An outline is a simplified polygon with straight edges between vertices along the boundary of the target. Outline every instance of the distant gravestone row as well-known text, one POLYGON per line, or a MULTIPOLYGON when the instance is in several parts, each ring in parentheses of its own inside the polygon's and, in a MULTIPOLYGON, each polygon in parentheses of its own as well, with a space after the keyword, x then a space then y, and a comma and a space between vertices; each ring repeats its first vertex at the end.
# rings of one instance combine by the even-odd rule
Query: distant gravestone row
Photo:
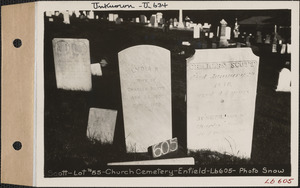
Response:
MULTIPOLYGON (((240 49, 196 50, 195 55, 187 60, 187 149, 192 150, 203 150, 207 149, 240 157, 250 158, 251 154, 252 141, 259 58, 253 54, 250 48, 238 48, 240 49)), ((159 146, 162 154, 177 149, 172 140, 171 81, 171 66, 170 51, 160 47, 149 45, 138 45, 126 49, 118 53, 125 136, 127 152, 147 152, 148 146, 153 146, 153 152, 159 146)), ((85 39, 53 39, 54 58, 57 87, 62 89, 90 91, 92 87, 91 75, 102 75, 100 64, 91 64, 89 53, 89 42, 85 39)), ((97 140, 103 143, 112 143, 114 135, 117 114, 117 110, 91 108, 89 114, 87 137, 93 140, 97 140)), ((160 153, 153 154, 160 155, 160 153)))

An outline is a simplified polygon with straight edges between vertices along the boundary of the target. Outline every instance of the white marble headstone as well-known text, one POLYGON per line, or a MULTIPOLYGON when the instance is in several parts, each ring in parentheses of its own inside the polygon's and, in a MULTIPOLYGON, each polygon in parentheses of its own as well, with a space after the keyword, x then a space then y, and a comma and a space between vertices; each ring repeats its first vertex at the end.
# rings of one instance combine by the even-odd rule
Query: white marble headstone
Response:
POLYGON ((80 15, 80 11, 76 10, 75 11, 76 18, 77 17, 81 16, 80 15))
POLYGON ((253 54, 251 48, 236 48, 234 49, 220 49, 196 50, 195 55, 187 60, 187 146, 189 150, 205 150, 207 149, 240 157, 250 158, 251 154, 255 107, 257 84, 259 58, 253 54))
POLYGON ((201 25, 199 24, 197 25, 195 25, 193 29, 193 38, 200 38, 200 29, 201 25))
POLYGON ((56 78, 57 88, 68 90, 75 90, 90 91, 92 87, 90 58, 89 41, 86 39, 81 39, 59 38, 54 38, 52 41, 53 46, 54 60, 56 78))
POLYGON ((88 18, 90 19, 94 19, 95 15, 93 10, 92 9, 89 13, 88 18))
POLYGON ((63 23, 68 24, 70 24, 70 16, 68 11, 64 11, 62 12, 63 16, 63 20, 64 19, 63 23))
POLYGON ((152 145, 172 138, 171 98, 171 88, 170 51, 161 47, 149 45, 141 45, 128 48, 118 53, 121 85, 123 110, 126 147, 128 152, 147 152, 147 148, 152 145))
POLYGON ((87 131, 87 137, 91 140, 96 140, 101 142, 102 143, 107 143, 112 144, 113 142, 115 128, 117 115, 117 111, 115 110, 104 109, 96 108, 90 108, 89 115, 87 131))
POLYGON ((280 73, 279 76, 278 84, 277 87, 276 91, 279 92, 290 92, 291 90, 291 71, 289 69, 285 68, 283 68, 280 73))
POLYGON ((230 40, 231 38, 231 28, 230 27, 226 27, 225 35, 227 40, 230 40))
POLYGON ((291 44, 288 43, 287 46, 286 52, 289 54, 291 53, 291 44))
POLYGON ((91 64, 91 74, 94 76, 102 76, 102 72, 101 65, 100 63, 95 63, 91 64))
POLYGON ((135 21, 136 23, 140 23, 140 18, 138 17, 136 17, 135 21))
POLYGON ((45 13, 46 17, 51 17, 52 15, 51 11, 46 11, 45 13))
POLYGON ((114 14, 113 13, 109 13, 108 20, 110 21, 114 21, 114 14))

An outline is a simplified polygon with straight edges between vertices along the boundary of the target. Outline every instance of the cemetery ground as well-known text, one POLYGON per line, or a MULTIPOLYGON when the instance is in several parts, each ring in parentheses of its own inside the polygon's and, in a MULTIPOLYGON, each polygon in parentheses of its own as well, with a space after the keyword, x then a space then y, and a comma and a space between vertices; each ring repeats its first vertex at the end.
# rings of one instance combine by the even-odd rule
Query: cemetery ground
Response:
MULTIPOLYGON (((290 164, 290 104, 289 106, 290 97, 290 93, 276 93, 263 87, 259 87, 257 97, 255 119, 252 148, 252 156, 250 160, 240 158, 230 155, 207 150, 202 150, 185 154, 184 150, 175 155, 176 157, 193 156, 197 165, 234 164, 290 164)), ((51 146, 45 146, 52 149, 45 151, 50 153, 46 155, 46 159, 51 165, 51 169, 61 169, 66 168, 71 169, 75 166, 79 168, 82 167, 103 165, 109 162, 144 160, 151 159, 150 155, 146 153, 138 154, 127 154, 125 150, 125 143, 122 147, 116 144, 102 144, 96 140, 92 141, 85 136, 85 127, 78 127, 79 122, 73 122, 65 123, 61 128, 61 123, 52 124, 51 132, 48 128, 46 134, 56 135, 56 139, 51 142, 51 146)), ((57 120, 64 122, 62 118, 57 120)))
POLYGON ((179 152, 170 157, 180 157, 193 156, 197 165, 233 164, 290 164, 291 107, 290 103, 291 99, 290 93, 275 92, 279 72, 283 65, 278 57, 264 52, 264 47, 253 47, 253 51, 260 56, 260 63, 255 111, 253 138, 251 159, 238 158, 228 154, 205 150, 186 152, 186 104, 184 100, 186 89, 186 80, 185 58, 192 54, 193 49, 179 45, 181 41, 188 40, 191 33, 172 31, 167 34, 162 31, 138 26, 118 26, 106 24, 86 23, 67 25, 54 23, 45 25, 45 112, 44 116, 45 156, 45 171, 50 170, 96 167, 112 162, 141 160, 152 159, 147 153, 127 153, 125 148, 124 127, 120 86, 120 77, 118 71, 118 64, 117 53, 125 48, 141 44, 148 44, 157 45, 169 49, 172 55, 171 67, 173 136, 178 138, 180 146, 179 152), (102 68, 103 77, 92 76, 92 82, 93 88, 91 92, 61 90, 56 88, 52 46, 52 38, 87 38, 90 42, 91 59, 92 63, 99 62, 103 57, 108 61, 108 65, 102 68), (114 109, 118 111, 114 140, 113 144, 102 144, 95 140, 89 140, 86 136, 89 109, 93 107, 108 109, 114 109), (186 52, 184 56, 177 54, 182 51, 186 52))

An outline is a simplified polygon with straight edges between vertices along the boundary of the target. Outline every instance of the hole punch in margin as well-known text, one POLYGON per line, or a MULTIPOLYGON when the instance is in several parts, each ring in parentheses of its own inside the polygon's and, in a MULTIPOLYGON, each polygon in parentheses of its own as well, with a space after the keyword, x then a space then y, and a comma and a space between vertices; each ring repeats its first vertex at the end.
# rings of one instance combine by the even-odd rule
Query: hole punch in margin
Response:
POLYGON ((15 141, 13 144, 13 148, 17 151, 19 151, 22 147, 22 143, 19 141, 15 141))
POLYGON ((22 42, 21 39, 15 39, 13 42, 14 47, 16 48, 20 48, 22 46, 22 42))

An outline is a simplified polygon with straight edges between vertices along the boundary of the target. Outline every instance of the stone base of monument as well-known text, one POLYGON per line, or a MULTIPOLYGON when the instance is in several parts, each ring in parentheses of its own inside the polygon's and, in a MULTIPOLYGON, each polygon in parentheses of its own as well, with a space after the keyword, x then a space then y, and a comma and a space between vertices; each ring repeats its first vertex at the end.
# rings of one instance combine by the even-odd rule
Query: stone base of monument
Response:
POLYGON ((178 27, 179 28, 184 28, 184 26, 183 22, 179 22, 178 27))
POLYGON ((193 157, 184 157, 186 158, 181 158, 163 159, 151 160, 135 161, 117 162, 110 163, 106 164, 109 166, 126 165, 195 165, 195 161, 193 157))

